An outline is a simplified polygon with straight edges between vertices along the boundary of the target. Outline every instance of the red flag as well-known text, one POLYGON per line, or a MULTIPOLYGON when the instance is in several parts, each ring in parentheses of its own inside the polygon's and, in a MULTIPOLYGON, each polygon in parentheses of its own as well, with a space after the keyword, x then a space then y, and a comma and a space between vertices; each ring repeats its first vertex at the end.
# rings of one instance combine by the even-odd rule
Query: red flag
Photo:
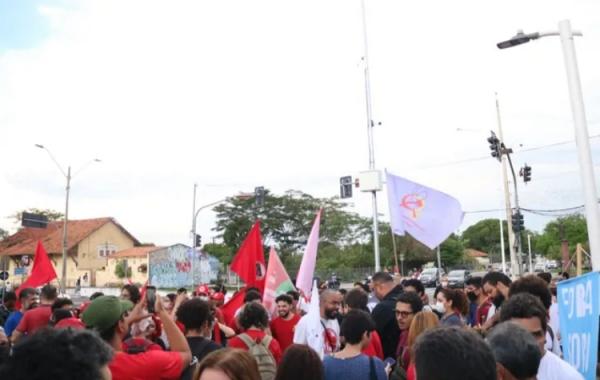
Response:
POLYGON ((257 287, 262 294, 264 288, 266 267, 265 262, 261 235, 260 230, 260 221, 256 221, 252 228, 249 232, 236 255, 233 259, 230 268, 234 272, 244 281, 247 287, 257 287))
POLYGON ((224 320, 226 325, 237 330, 237 326, 235 322, 235 314, 238 309, 243 306, 244 303, 245 289, 242 289, 232 296, 232 298, 226 303, 220 309, 223 315, 224 320))
POLYGON ((34 260, 31 272, 28 278, 22 283, 16 293, 20 293, 20 290, 28 287, 35 288, 44 285, 57 278, 55 270, 41 241, 38 241, 34 258, 34 260))

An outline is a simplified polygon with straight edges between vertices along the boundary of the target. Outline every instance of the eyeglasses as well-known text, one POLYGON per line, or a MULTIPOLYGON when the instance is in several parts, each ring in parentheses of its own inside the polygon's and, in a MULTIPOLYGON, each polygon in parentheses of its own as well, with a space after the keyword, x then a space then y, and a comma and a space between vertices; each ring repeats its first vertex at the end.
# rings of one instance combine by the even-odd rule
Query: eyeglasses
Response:
POLYGON ((399 317, 405 318, 415 313, 411 312, 395 310, 395 313, 396 317, 401 316, 399 317))

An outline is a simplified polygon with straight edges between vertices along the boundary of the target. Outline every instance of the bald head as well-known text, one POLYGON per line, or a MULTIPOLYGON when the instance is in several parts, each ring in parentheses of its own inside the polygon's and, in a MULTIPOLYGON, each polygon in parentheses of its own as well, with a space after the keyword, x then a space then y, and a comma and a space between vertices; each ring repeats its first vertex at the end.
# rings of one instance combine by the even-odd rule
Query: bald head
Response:
POLYGON ((330 319, 334 319, 338 314, 342 299, 342 295, 339 291, 331 289, 325 289, 320 295, 320 313, 322 318, 330 319))

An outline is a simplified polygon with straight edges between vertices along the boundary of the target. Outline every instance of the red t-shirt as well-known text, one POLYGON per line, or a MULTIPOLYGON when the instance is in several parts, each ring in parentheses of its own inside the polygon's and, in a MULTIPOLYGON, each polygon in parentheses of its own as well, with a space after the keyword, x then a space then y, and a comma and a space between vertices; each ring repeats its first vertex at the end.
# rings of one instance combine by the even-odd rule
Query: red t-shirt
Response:
POLYGON ((488 312, 492 304, 489 300, 486 300, 485 302, 478 306, 476 313, 476 324, 478 325, 482 325, 486 322, 487 318, 488 312))
POLYGON ((382 360, 384 359, 383 350, 380 338, 376 330, 372 330, 369 345, 362 350, 362 353, 370 357, 377 357, 382 360))
POLYGON ((270 324, 271 332, 273 336, 279 343, 282 353, 293 343, 293 338, 296 325, 300 319, 300 317, 298 314, 294 314, 290 320, 286 320, 280 317, 275 318, 270 324))
POLYGON ((41 305, 31 310, 26 311, 19 323, 16 329, 20 332, 26 334, 31 334, 40 329, 48 325, 52 314, 51 305, 41 305))
MULTIPOLYGON (((281 361, 282 353, 279 343, 274 337, 270 343, 268 347, 275 360, 278 365, 281 361)), ((248 351, 248 346, 238 337, 240 336, 235 336, 228 341, 228 345, 229 347, 242 349, 248 351)), ((244 332, 259 344, 267 333, 257 330, 248 330, 244 332)))
POLYGON ((179 379, 183 371, 183 360, 180 352, 170 352, 155 350, 145 352, 136 354, 128 354, 124 352, 116 352, 111 363, 109 365, 113 380, 175 380, 179 379))

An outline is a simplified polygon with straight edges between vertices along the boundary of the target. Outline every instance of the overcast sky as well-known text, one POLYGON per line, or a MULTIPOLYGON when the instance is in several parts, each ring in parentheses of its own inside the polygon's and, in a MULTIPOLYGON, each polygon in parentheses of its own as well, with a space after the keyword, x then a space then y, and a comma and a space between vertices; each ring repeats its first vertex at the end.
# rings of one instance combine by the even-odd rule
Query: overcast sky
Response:
MULTIPOLYGON (((263 185, 278 194, 292 188, 318 196, 336 196, 340 175, 354 175, 368 168, 367 138, 362 57, 364 53, 360 0, 248 1, 140 1, 0 0, 0 227, 14 232, 17 226, 6 216, 28 207, 64 210, 64 178, 45 152, 34 147, 37 142, 49 148, 60 164, 78 170, 95 156, 103 162, 86 166, 72 181, 70 219, 113 216, 141 241, 159 244, 187 243, 191 224, 193 183, 198 183, 198 206, 263 185)), ((533 166, 533 182, 519 188, 523 208, 554 209, 583 205, 575 143, 522 152, 518 151, 574 139, 574 134, 560 39, 553 36, 501 52, 494 45, 522 28, 527 32, 557 30, 557 22, 568 17, 585 36, 575 39, 591 137, 600 134, 600 1, 434 1, 420 2, 366 0, 374 121, 383 123, 374 130, 376 166, 458 197, 465 211, 497 209, 502 206, 500 164, 490 157, 486 137, 497 127, 494 93, 498 92, 506 144, 515 149, 514 164, 533 166)), ((213 235, 214 213, 201 212, 198 230, 207 242, 213 235)), ((370 216, 370 195, 357 193, 353 199, 355 211, 370 216)), ((525 214, 527 226, 538 231, 551 219, 525 214)), ((500 216, 496 213, 467 213, 461 231, 481 218, 500 216)), ((590 139, 595 163, 600 161, 600 138, 590 139)), ((379 194, 380 211, 388 215, 386 193, 379 194)))

